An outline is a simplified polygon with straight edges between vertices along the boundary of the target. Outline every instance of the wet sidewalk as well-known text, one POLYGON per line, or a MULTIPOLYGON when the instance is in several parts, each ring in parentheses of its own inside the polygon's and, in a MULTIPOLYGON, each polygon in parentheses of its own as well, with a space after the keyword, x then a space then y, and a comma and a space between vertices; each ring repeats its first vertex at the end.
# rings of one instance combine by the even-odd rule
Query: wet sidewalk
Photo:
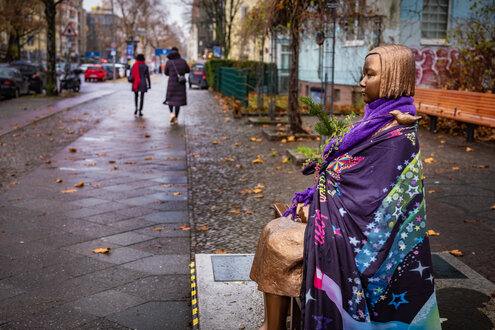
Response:
MULTIPOLYGON (((94 128, 54 156, 51 160, 20 180, 20 184, 2 193, 0 199, 0 329, 109 329, 188 329, 191 324, 189 261, 190 263, 190 232, 186 230, 188 225, 188 188, 184 126, 170 126, 162 101, 165 80, 159 79, 145 99, 144 118, 133 117, 131 106, 119 107, 94 128), (94 253, 95 249, 110 249, 108 253, 94 253)), ((132 100, 127 84, 125 89, 110 96, 117 105, 122 98, 132 100)))

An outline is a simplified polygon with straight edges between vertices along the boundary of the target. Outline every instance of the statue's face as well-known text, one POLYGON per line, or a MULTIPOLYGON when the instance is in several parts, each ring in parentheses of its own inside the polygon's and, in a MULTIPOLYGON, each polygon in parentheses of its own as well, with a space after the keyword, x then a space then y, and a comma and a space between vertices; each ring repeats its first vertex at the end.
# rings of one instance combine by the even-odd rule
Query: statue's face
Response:
POLYGON ((363 73, 364 77, 360 82, 360 86, 362 87, 362 92, 363 98, 365 103, 369 103, 379 98, 380 92, 381 68, 381 63, 380 58, 378 54, 373 54, 366 57, 363 69, 363 73))

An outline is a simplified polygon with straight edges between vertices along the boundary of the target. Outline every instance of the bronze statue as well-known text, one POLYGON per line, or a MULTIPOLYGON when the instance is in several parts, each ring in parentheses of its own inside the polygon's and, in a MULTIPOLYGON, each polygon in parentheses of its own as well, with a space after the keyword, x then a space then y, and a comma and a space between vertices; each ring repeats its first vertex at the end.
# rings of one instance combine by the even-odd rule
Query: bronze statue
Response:
POLYGON ((425 222, 422 183, 417 178, 421 170, 415 123, 418 119, 413 102, 415 75, 415 62, 410 48, 399 45, 389 45, 375 48, 366 55, 360 86, 366 106, 365 116, 343 137, 338 150, 327 147, 322 156, 322 166, 311 164, 303 171, 310 174, 315 173, 320 184, 296 195, 294 205, 280 217, 267 224, 260 236, 250 276, 264 294, 265 320, 260 329, 278 330, 286 328, 286 318, 290 297, 301 297, 304 314, 304 328, 340 329, 353 328, 370 323, 412 325, 439 330, 439 321, 431 269, 431 260, 425 222), (406 290, 393 286, 391 279, 403 285, 410 275, 423 295, 412 304, 406 290), (408 236, 405 225, 412 213, 415 217, 416 230, 408 236), (390 187, 403 194, 400 204, 391 203, 390 187), (311 203, 306 222, 295 222, 295 218, 305 218, 300 207, 311 203), (394 234, 405 233, 399 239, 399 245, 393 243, 394 234), (373 263, 386 261, 388 267, 376 268, 373 263), (403 260, 406 256, 402 251, 410 251, 411 259, 407 264, 403 260), (407 194, 398 188, 399 183, 409 189, 407 194), (401 178, 412 178, 412 172, 415 178, 404 183, 401 178), (397 273, 394 267, 408 270, 397 273), (426 282, 423 277, 427 272, 430 276, 426 282), (423 320, 413 316, 423 314, 423 320), (404 309, 410 318, 404 318, 404 309), (402 200, 412 201, 403 205, 402 200), (400 260, 395 255, 403 255, 400 260))

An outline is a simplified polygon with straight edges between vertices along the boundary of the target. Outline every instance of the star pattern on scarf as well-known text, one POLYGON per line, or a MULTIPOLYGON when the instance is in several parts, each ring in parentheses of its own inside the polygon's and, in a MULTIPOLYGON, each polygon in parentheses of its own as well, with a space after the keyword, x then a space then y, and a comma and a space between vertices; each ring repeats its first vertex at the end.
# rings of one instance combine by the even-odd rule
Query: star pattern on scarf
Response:
POLYGON ((392 298, 388 305, 392 305, 395 307, 396 311, 398 307, 402 304, 410 303, 404 297, 407 293, 407 291, 400 294, 396 294, 392 293, 392 298))
POLYGON ((318 316, 316 315, 312 315, 315 320, 317 323, 315 329, 318 330, 323 330, 327 329, 327 324, 331 322, 333 320, 330 318, 328 318, 322 315, 318 316))

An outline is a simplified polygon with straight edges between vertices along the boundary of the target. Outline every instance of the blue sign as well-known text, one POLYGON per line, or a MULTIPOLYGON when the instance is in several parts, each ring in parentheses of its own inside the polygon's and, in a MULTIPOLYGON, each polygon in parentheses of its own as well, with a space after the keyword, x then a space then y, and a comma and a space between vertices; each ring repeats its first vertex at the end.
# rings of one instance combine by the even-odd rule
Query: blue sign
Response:
POLYGON ((85 57, 100 57, 100 53, 98 52, 85 52, 85 57))
POLYGON ((134 53, 134 49, 132 44, 128 45, 127 46, 127 54, 128 56, 132 56, 134 53))
POLYGON ((213 49, 213 56, 219 58, 221 57, 221 48, 218 46, 214 46, 213 49))
POLYGON ((159 56, 161 55, 166 56, 172 51, 169 49, 155 49, 155 56, 159 56))

